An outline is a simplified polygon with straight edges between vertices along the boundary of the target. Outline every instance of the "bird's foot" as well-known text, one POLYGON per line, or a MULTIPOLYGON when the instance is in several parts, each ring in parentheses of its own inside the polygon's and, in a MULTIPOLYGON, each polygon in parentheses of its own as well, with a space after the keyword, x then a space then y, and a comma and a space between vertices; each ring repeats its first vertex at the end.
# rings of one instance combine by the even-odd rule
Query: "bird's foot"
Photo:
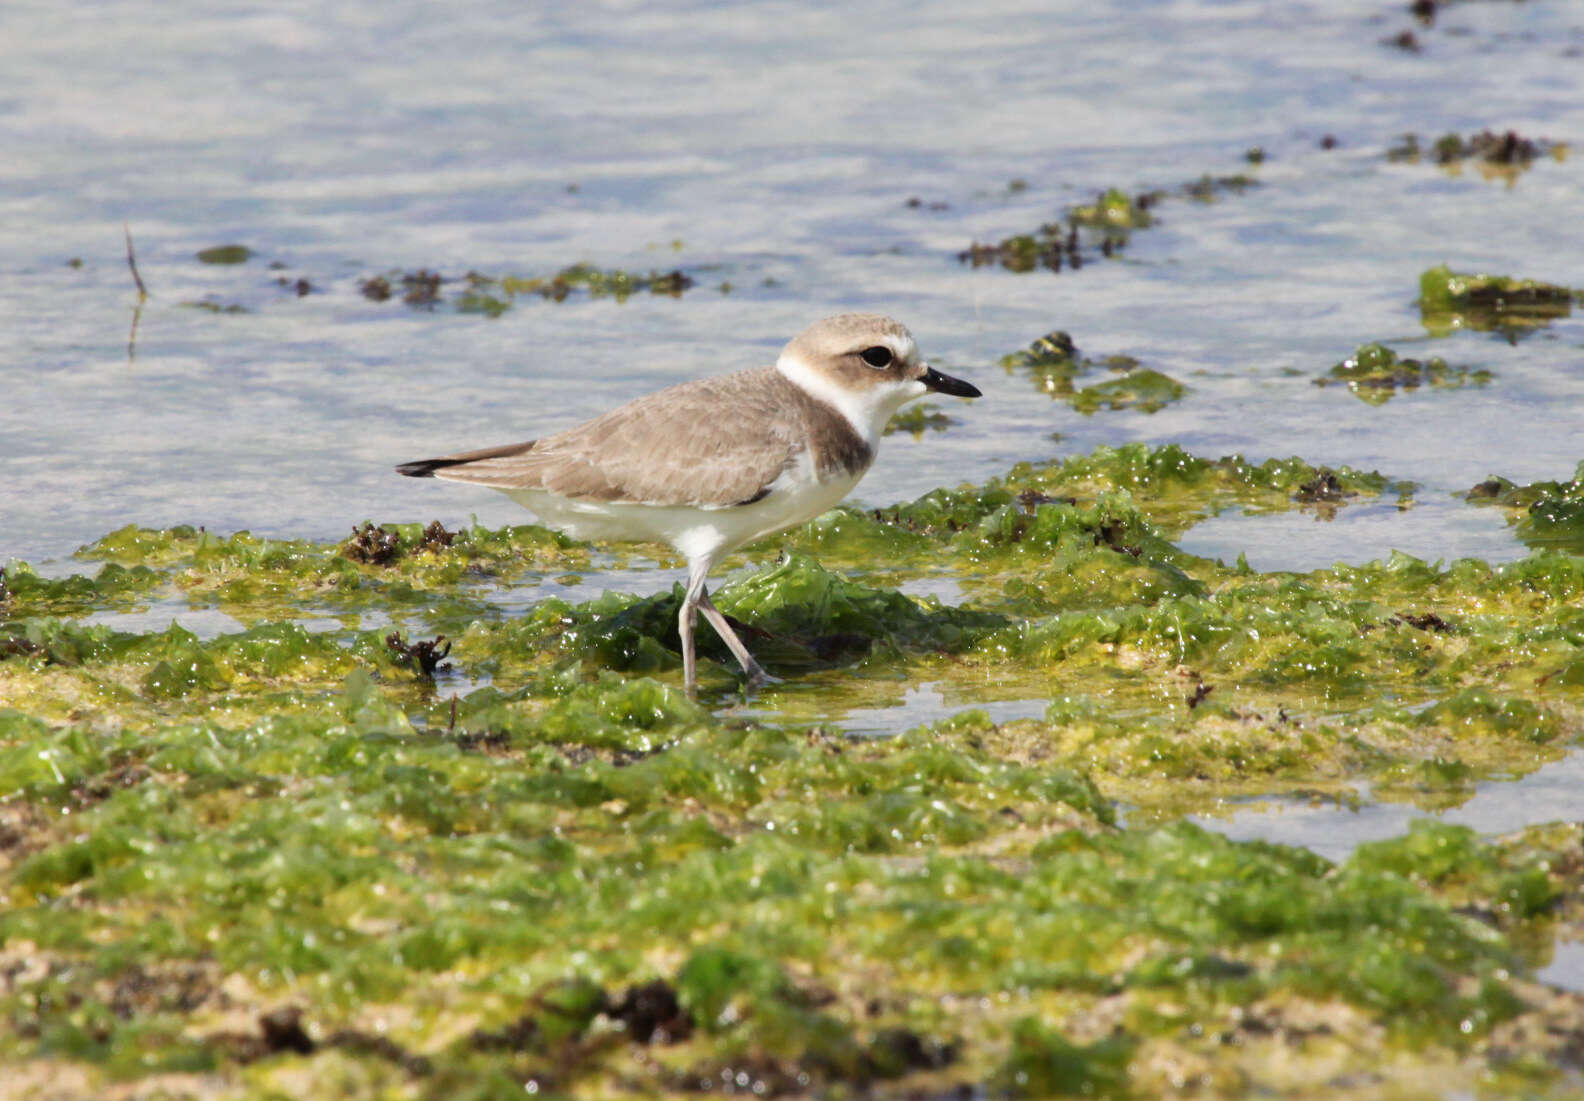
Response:
POLYGON ((770 674, 761 667, 756 664, 746 671, 747 675, 744 685, 745 693, 751 695, 766 686, 784 683, 783 679, 770 674))

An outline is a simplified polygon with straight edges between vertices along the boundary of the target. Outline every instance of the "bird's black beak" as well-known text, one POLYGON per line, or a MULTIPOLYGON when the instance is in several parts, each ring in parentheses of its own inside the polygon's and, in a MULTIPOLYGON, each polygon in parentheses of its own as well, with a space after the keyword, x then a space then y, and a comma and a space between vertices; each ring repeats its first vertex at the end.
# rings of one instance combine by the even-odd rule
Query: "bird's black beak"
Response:
POLYGON ((967 382, 942 373, 932 368, 928 368, 921 381, 932 391, 953 396, 976 398, 982 396, 978 388, 967 382))

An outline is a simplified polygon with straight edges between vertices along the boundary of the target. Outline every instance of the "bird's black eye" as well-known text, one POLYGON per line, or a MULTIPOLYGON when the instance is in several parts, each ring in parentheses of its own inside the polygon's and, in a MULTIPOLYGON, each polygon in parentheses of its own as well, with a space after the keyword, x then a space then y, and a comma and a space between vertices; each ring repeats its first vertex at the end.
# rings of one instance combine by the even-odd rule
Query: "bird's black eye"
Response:
POLYGON ((874 346, 863 350, 860 354, 862 359, 870 366, 878 369, 888 367, 893 361, 893 352, 889 348, 882 346, 874 346))

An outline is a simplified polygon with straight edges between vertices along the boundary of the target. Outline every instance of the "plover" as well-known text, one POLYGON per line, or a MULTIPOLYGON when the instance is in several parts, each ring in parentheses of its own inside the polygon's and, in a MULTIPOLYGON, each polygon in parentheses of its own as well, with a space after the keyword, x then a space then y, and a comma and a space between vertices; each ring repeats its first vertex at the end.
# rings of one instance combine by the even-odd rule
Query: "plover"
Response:
POLYGON ((905 403, 931 391, 968 398, 981 396, 977 387, 932 368, 921 359, 910 331, 887 316, 846 313, 814 323, 788 343, 773 366, 691 381, 638 398, 589 422, 540 439, 402 464, 395 469, 405 476, 449 479, 497 488, 531 511, 545 524, 577 538, 656 542, 671 545, 688 561, 688 577, 679 622, 686 690, 696 694, 695 611, 701 611, 743 668, 751 688, 770 679, 710 599, 705 579, 730 550, 818 516, 846 496, 869 469, 888 419, 905 403))

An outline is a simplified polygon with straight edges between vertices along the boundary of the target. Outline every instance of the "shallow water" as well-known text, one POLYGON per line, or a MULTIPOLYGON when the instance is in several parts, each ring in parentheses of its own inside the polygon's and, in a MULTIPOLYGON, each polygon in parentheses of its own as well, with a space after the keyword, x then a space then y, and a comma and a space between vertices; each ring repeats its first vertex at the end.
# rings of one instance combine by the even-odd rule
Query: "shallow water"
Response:
MULTIPOLYGON (((1228 804, 1225 814, 1196 818, 1201 824, 1238 839, 1254 838, 1301 843, 1334 861, 1345 860, 1359 844, 1400 836, 1412 820, 1430 816, 1409 804, 1372 802, 1367 792, 1360 792, 1356 806, 1298 797, 1290 800, 1256 799, 1243 806, 1228 804)), ((1577 817, 1580 791, 1584 789, 1584 755, 1574 752, 1519 779, 1484 783, 1471 799, 1436 816, 1442 821, 1471 827, 1483 834, 1498 835, 1517 831, 1530 824, 1558 817, 1577 817)))
POLYGON ((948 700, 935 684, 926 683, 910 686, 906 689, 899 704, 889 708, 856 708, 847 712, 837 725, 849 735, 870 736, 888 736, 915 726, 937 722, 968 710, 982 710, 996 723, 1043 717, 1049 706, 1049 700, 1036 699, 987 700, 970 707, 948 700))
MULTIPOLYGON (((11 154, 0 182, 0 246, 10 283, 1 304, 1 554, 63 569, 73 548, 126 522, 333 539, 361 520, 520 523, 524 514, 490 491, 395 477, 392 464, 439 451, 529 437, 573 423, 636 393, 702 374, 764 362, 808 321, 840 309, 881 309, 907 320, 934 361, 984 388, 981 402, 938 402, 955 422, 946 432, 891 436, 858 499, 876 505, 1102 443, 1175 441, 1197 454, 1245 453, 1375 469, 1416 485, 1414 506, 1351 504, 1328 523, 1306 514, 1216 517, 1186 535, 1187 549, 1272 570, 1367 561, 1400 549, 1428 559, 1521 556, 1498 511, 1469 508, 1452 495, 1494 472, 1518 481, 1567 477, 1580 458, 1583 326, 1575 315, 1514 344, 1479 332, 1430 341, 1414 304, 1420 271, 1441 262, 1584 286, 1584 199, 1576 162, 1543 158, 1511 184, 1383 157, 1399 134, 1511 128, 1559 140, 1584 135, 1584 8, 1558 3, 1456 5, 1413 55, 1379 43, 1409 24, 1401 4, 995 3, 970 7, 616 4, 443 12, 398 0, 300 12, 11 5, 0 19, 0 134, 11 154), (1121 258, 1059 275, 965 269, 954 254, 969 244, 1031 230, 1106 187, 1161 188, 1246 170, 1262 185, 1206 203, 1172 196, 1121 258), (698 281, 684 296, 550 302, 528 295, 498 319, 365 300, 358 282, 391 269, 543 276, 577 261, 640 271, 682 268, 698 281), (1188 385, 1186 399, 1159 412, 1073 413, 994 361, 1058 327, 1090 355, 1128 354, 1188 385), (1486 388, 1403 392, 1379 408, 1313 380, 1365 341, 1494 372, 1486 388), (127 223, 151 297, 135 318, 121 224, 127 223), (240 267, 199 264, 198 249, 235 240, 257 253, 240 267), (306 298, 275 283, 309 279, 306 298)), ((1474 823, 1495 830, 1578 810, 1566 787, 1528 787, 1541 775, 1480 790, 1512 811, 1474 823)), ((631 568, 523 588, 521 600, 670 585, 670 572, 631 568)), ((1338 823, 1292 810, 1217 825, 1324 847, 1338 823)), ((917 721, 942 710, 925 685, 890 712, 848 716, 855 729, 917 721)), ((1398 833, 1409 811, 1370 804, 1356 814, 1398 833)), ((218 614, 175 610, 194 630, 225 630, 218 614)))

